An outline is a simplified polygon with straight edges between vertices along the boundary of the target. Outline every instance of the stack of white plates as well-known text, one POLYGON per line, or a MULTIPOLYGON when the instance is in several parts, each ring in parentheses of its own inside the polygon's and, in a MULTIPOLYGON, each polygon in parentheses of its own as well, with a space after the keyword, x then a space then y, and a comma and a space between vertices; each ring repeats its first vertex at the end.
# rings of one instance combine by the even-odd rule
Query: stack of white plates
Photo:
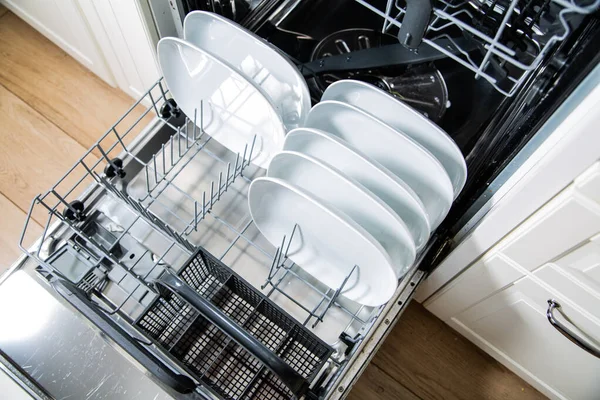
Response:
POLYGON ((260 167, 266 168, 274 154, 282 148, 284 136, 287 131, 303 125, 310 108, 310 95, 305 80, 293 64, 274 47, 228 19, 212 13, 196 11, 187 15, 184 22, 184 40, 176 38, 162 38, 158 44, 158 57, 166 84, 181 110, 191 119, 195 119, 204 131, 233 152, 243 153, 245 147, 256 139, 251 162, 260 167))
POLYGON ((257 179, 251 185, 249 196, 251 214, 259 229, 275 245, 296 226, 300 239, 292 241, 288 255, 291 260, 332 288, 338 289, 349 276, 340 293, 348 298, 365 305, 376 306, 387 302, 396 290, 398 280, 413 265, 416 255, 425 245, 431 233, 444 219, 466 180, 466 165, 460 150, 447 134, 420 114, 377 87, 359 81, 343 80, 335 83, 326 90, 320 103, 311 109, 303 127, 295 129, 287 134, 281 151, 272 160, 265 177, 257 179))
POLYGON ((302 75, 277 49, 227 19, 207 12, 193 12, 187 16, 184 25, 185 40, 164 38, 158 44, 159 59, 169 90, 187 117, 198 119, 201 112, 204 131, 234 152, 243 152, 243 148, 256 137, 252 163, 268 169, 266 176, 253 180, 249 192, 249 207, 255 225, 274 246, 280 245, 283 237, 295 232, 287 252, 288 258, 329 287, 341 290, 342 295, 361 304, 377 306, 387 302, 396 290, 398 280, 414 263, 417 254, 425 245, 431 233, 443 220, 466 182, 466 165, 460 150, 446 133, 419 113, 371 84, 350 80, 338 81, 327 88, 320 103, 311 109, 308 89, 302 75))

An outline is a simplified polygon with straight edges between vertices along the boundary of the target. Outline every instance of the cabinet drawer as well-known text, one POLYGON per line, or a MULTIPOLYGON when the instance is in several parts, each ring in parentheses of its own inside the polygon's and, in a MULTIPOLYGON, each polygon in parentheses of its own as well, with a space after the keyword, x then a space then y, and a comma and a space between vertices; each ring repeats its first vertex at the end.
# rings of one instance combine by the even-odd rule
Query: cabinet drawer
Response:
POLYGON ((555 317, 575 331, 574 325, 598 342, 600 338, 600 326, 561 299, 556 293, 552 293, 527 276, 513 285, 493 295, 451 319, 450 324, 484 348, 499 360, 521 370, 535 379, 539 389, 551 397, 574 399, 598 399, 600 391, 600 359, 579 348, 556 330, 549 322, 546 316, 549 299, 556 299, 562 306, 561 310, 572 321, 571 325, 555 311, 555 317))

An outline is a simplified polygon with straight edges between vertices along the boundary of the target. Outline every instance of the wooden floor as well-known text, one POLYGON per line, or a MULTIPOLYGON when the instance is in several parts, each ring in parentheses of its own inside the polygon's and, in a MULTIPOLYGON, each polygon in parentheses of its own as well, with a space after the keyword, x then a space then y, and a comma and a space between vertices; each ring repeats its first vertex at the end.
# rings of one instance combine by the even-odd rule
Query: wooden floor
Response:
MULTIPOLYGON (((0 265, 0 272, 11 264, 19 255, 17 244, 24 219, 31 200, 37 194, 48 189, 105 130, 134 102, 119 90, 110 87, 0 5, 0 265)), ((413 301, 350 395, 350 399, 539 399, 543 396, 439 320, 417 303, 413 301)))

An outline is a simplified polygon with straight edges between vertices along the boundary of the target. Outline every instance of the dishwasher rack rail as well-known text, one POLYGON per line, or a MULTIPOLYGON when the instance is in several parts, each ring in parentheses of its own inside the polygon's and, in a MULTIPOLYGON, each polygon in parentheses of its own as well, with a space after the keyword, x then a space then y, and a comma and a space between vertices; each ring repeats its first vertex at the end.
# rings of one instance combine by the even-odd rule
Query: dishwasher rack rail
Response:
POLYGON ((339 373, 376 321, 383 307, 373 308, 361 306, 339 296, 344 287, 328 288, 305 273, 287 258, 286 249, 294 237, 295 227, 290 227, 290 236, 282 238, 281 246, 275 249, 258 232, 249 215, 245 194, 252 177, 263 172, 251 165, 255 139, 249 142, 242 154, 234 154, 222 148, 203 130, 203 109, 198 110, 191 119, 184 116, 170 97, 161 77, 81 158, 54 186, 34 199, 29 210, 19 245, 26 254, 36 260, 45 270, 70 281, 89 298, 98 311, 128 325, 133 340, 152 348, 146 332, 135 327, 135 321, 162 295, 155 283, 163 275, 180 271, 189 258, 204 241, 221 236, 226 239, 221 247, 204 246, 220 261, 239 258, 242 250, 259 256, 262 268, 260 277, 250 274, 253 286, 260 289, 268 300, 280 305, 304 326, 318 334, 335 329, 337 338, 328 341, 335 351, 315 379, 322 386, 339 373), (43 226, 43 232, 35 247, 27 248, 25 243, 32 235, 36 222, 43 226), (193 176, 192 182, 183 177, 191 171, 202 171, 208 161, 207 169, 212 175, 193 176), (74 272, 70 269, 74 260, 86 266, 74 272), (160 133, 160 138, 149 153, 145 149, 160 133), (229 209, 236 209, 233 219, 229 218, 229 209))

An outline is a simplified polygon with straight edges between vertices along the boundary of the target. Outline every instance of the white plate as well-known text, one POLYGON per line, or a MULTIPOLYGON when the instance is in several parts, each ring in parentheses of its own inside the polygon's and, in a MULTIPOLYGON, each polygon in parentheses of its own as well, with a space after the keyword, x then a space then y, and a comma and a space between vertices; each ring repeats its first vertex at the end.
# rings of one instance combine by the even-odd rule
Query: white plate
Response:
POLYGON ((315 196, 328 206, 336 208, 351 218, 367 231, 379 242, 389 255, 397 275, 401 275, 414 263, 416 252, 414 242, 405 224, 400 218, 388 205, 359 183, 347 177, 341 172, 323 162, 302 153, 284 151, 274 156, 267 172, 267 176, 284 180, 286 182, 303 189, 315 196))
POLYGON ((298 227, 288 251, 288 257, 306 271, 331 288, 337 289, 356 264, 358 266, 346 284, 342 294, 349 299, 368 306, 377 306, 385 303, 391 298, 397 286, 397 277, 392 267, 390 258, 382 247, 372 236, 349 217, 338 211, 324 205, 313 196, 301 189, 275 178, 262 177, 254 180, 249 187, 249 209, 254 222, 263 235, 275 246, 279 246, 284 235, 289 236, 296 223, 298 227))
POLYGON ((233 152, 243 154, 246 145, 250 146, 256 134, 257 138, 252 154, 252 162, 265 169, 273 155, 282 148, 285 129, 278 113, 262 91, 237 72, 208 53, 180 39, 174 38, 162 38, 158 44, 158 55, 161 68, 168 88, 181 109, 190 119, 194 119, 194 113, 197 109, 197 124, 202 125, 206 133, 233 152))
POLYGON ((414 191, 405 183, 384 167, 337 137, 321 130, 308 128, 298 128, 288 133, 284 142, 284 150, 297 151, 321 160, 341 171, 347 176, 353 179, 372 192, 387 204, 404 221, 412 236, 416 246, 417 251, 423 248, 429 238, 430 228, 424 206, 414 191))
POLYGON ((195 11, 187 15, 184 22, 184 38, 191 43, 221 59, 264 90, 274 105, 278 110, 288 131, 302 125, 311 106, 310 94, 305 80, 296 67, 275 48, 259 37, 231 21, 214 13, 195 11))
POLYGON ((453 188, 446 171, 436 158, 419 144, 378 119, 354 106, 336 101, 325 101, 319 103, 311 109, 307 118, 306 126, 323 130, 333 134, 343 139, 381 164, 409 185, 418 195, 425 207, 431 227, 435 229, 445 217, 453 201, 453 188))
POLYGON ((443 130, 421 114, 388 93, 370 84, 354 80, 340 80, 329 86, 325 91, 322 97, 322 101, 331 100, 338 100, 355 106, 373 115, 392 127, 408 135, 432 153, 445 168, 452 182, 454 193, 454 198, 456 198, 466 183, 467 171, 465 160, 460 150, 452 138, 443 130))

